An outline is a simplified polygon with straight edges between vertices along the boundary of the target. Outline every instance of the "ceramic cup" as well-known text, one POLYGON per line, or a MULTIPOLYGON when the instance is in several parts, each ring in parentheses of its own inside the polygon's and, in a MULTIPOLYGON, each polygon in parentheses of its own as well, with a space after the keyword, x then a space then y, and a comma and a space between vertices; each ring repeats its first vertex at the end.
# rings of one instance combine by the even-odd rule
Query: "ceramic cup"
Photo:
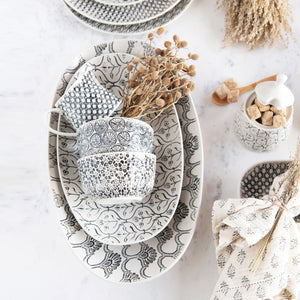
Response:
MULTIPOLYGON (((90 71, 81 75, 76 81, 55 104, 56 107, 49 112, 53 112, 63 114, 68 121, 72 124, 75 129, 77 129, 83 124, 92 120, 99 119, 97 118, 110 116, 120 105, 122 101, 104 88, 98 81, 92 71, 90 71)), ((54 133, 59 134, 59 131, 54 133)))
POLYGON ((109 204, 128 203, 142 200, 146 196, 151 193, 154 184, 156 165, 156 156, 150 153, 132 152, 112 152, 110 153, 103 153, 84 157, 78 160, 78 168, 81 181, 84 192, 100 202, 98 204, 109 204))
POLYGON ((293 116, 293 106, 287 107, 287 122, 285 127, 275 128, 271 126, 266 126, 261 124, 254 120, 252 120, 248 117, 246 109, 252 104, 256 97, 256 93, 252 93, 248 98, 241 106, 239 111, 235 115, 233 128, 235 133, 240 141, 244 146, 250 150, 259 152, 270 151, 287 139, 288 134, 292 124, 293 116))
POLYGON ((152 153, 153 137, 153 130, 151 126, 145 122, 133 118, 115 117, 109 117, 107 118, 102 118, 83 124, 79 129, 78 146, 80 157, 88 156, 94 154, 109 152, 131 151, 136 152, 145 152, 152 153))

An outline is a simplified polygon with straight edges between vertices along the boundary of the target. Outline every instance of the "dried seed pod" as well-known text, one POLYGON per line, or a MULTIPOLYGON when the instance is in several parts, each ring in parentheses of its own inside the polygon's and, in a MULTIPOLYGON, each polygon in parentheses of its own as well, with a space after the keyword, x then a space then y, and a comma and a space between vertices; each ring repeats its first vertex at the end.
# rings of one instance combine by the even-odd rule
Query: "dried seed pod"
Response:
POLYGON ((165 100, 161 98, 159 98, 155 100, 155 104, 160 107, 166 106, 165 105, 165 100))
POLYGON ((154 36, 154 34, 153 33, 149 33, 148 36, 148 38, 151 42, 153 40, 154 36))
POLYGON ((127 69, 130 73, 133 69, 133 66, 132 65, 128 65, 127 68, 127 69))
POLYGON ((146 72, 147 68, 144 66, 140 66, 139 71, 140 74, 142 74, 146 72))
POLYGON ((156 57, 152 57, 151 62, 151 66, 157 66, 158 64, 158 59, 156 57))
POLYGON ((191 90, 189 88, 185 88, 183 91, 185 95, 191 94, 190 93, 191 90))
POLYGON ((135 73, 134 75, 133 73, 129 79, 132 81, 135 81, 137 78, 137 74, 135 73))
POLYGON ((164 29, 165 28, 161 27, 157 29, 157 33, 158 35, 162 35, 164 33, 164 29))
POLYGON ((196 71, 188 71, 188 75, 192 77, 196 76, 196 71))
POLYGON ((156 55, 161 55, 161 51, 163 51, 159 48, 156 48, 155 51, 156 55))
POLYGON ((192 53, 188 53, 188 58, 190 58, 191 60, 192 53))
POLYGON ((138 82, 131 80, 129 82, 129 87, 131 88, 135 88, 138 84, 138 82))
POLYGON ((159 75, 159 72, 155 71, 151 73, 151 76, 153 80, 154 80, 158 79, 159 75))
POLYGON ((185 64, 183 64, 183 69, 181 69, 185 72, 188 72, 188 66, 185 64))
POLYGON ((151 59, 152 59, 151 56, 147 56, 146 58, 146 62, 149 63, 150 63, 151 59))
POLYGON ((180 43, 180 39, 178 35, 174 35, 173 38, 173 40, 175 43, 176 44, 180 43))
POLYGON ((174 85, 176 87, 180 85, 180 81, 181 80, 177 79, 176 80, 175 79, 173 83, 174 85))
POLYGON ((157 70, 157 68, 152 66, 149 68, 149 72, 151 73, 157 70))
POLYGON ((167 49, 171 48, 172 44, 170 41, 166 41, 165 40, 164 45, 167 49))
POLYGON ((195 69, 195 65, 190 65, 188 69, 190 71, 195 71, 196 67, 195 69))
POLYGON ((187 85, 189 82, 190 81, 186 78, 182 78, 180 81, 180 85, 187 85))
POLYGON ((174 70, 175 66, 171 63, 167 63, 166 65, 166 69, 169 71, 170 71, 174 70))
POLYGON ((198 60, 199 59, 199 55, 197 54, 192 54, 191 57, 192 60, 198 60))
POLYGON ((135 57, 132 61, 133 64, 138 64, 140 61, 141 60, 137 57, 135 57))
POLYGON ((162 83, 167 86, 170 85, 170 81, 171 82, 169 78, 167 77, 166 77, 162 79, 162 83))
POLYGON ((184 48, 188 46, 188 45, 187 41, 181 41, 180 44, 180 48, 184 48))
POLYGON ((195 89, 195 83, 192 81, 190 81, 187 87, 192 91, 195 89))
POLYGON ((175 93, 175 99, 177 99, 181 98, 182 95, 180 91, 178 89, 175 93))

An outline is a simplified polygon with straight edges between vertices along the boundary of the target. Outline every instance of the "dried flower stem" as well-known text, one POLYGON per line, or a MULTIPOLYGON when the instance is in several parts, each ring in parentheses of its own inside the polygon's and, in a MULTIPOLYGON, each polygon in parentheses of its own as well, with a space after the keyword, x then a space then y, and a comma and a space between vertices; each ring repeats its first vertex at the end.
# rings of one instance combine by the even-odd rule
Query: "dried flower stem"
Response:
MULTIPOLYGON (((283 202, 286 204, 292 199, 294 198, 300 187, 300 138, 298 138, 298 143, 296 152, 294 160, 290 164, 285 177, 281 183, 281 188, 285 183, 286 185, 284 192, 285 198, 284 196, 283 202)), ((281 209, 276 213, 275 221, 270 231, 266 237, 264 243, 250 265, 249 270, 252 274, 256 272, 261 262, 264 260, 265 254, 271 238, 283 213, 283 209, 281 209)))
POLYGON ((293 21, 291 7, 290 9, 289 0, 218 0, 217 3, 219 8, 224 6, 227 10, 225 20, 225 46, 239 42, 243 42, 251 49, 252 49, 258 46, 264 46, 268 44, 273 47, 276 42, 281 42, 287 45, 290 37, 293 37, 292 29, 290 25, 290 21, 293 21))

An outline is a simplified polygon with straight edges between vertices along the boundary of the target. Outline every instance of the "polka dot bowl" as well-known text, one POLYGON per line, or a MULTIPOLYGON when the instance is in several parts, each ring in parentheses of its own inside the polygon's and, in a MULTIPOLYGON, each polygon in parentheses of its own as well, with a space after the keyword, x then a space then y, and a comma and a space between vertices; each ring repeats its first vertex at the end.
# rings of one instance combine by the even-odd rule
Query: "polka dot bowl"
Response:
POLYGON ((151 193, 154 184, 156 165, 156 156, 150 153, 134 152, 113 152, 109 153, 103 153, 84 157, 78 160, 78 168, 83 191, 94 199, 99 201, 97 202, 103 205, 129 203, 139 201, 151 193))

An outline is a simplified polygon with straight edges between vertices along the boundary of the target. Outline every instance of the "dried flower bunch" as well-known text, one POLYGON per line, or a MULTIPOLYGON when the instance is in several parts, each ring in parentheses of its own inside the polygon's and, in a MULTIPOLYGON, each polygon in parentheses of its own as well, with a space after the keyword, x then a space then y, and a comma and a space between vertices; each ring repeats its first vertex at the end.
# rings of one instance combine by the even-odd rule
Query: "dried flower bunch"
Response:
MULTIPOLYGON (((185 41, 181 41, 177 34, 173 36, 173 42, 165 40, 163 49, 155 48, 155 54, 151 55, 151 43, 155 36, 155 34, 149 33, 147 41, 150 45, 148 55, 140 58, 135 57, 126 69, 129 71, 129 79, 124 89, 124 102, 122 116, 125 117, 137 118, 156 113, 156 117, 161 113, 179 100, 183 95, 187 95, 194 90, 195 86, 194 82, 189 79, 196 75, 195 65, 187 65, 187 60, 197 60, 199 56, 196 54, 188 53, 187 58, 183 58, 178 56, 180 50, 187 47, 188 43, 185 41)), ((163 34, 164 28, 161 27, 156 31, 157 37, 163 34)))
POLYGON ((292 20, 292 12, 289 4, 289 0, 275 1, 277 0, 218 0, 219 7, 224 7, 227 9, 225 21, 225 46, 235 43, 240 42, 246 43, 250 50, 258 46, 264 46, 268 44, 272 47, 277 42, 282 42, 287 44, 290 36, 293 36, 291 27, 289 21, 292 20))

